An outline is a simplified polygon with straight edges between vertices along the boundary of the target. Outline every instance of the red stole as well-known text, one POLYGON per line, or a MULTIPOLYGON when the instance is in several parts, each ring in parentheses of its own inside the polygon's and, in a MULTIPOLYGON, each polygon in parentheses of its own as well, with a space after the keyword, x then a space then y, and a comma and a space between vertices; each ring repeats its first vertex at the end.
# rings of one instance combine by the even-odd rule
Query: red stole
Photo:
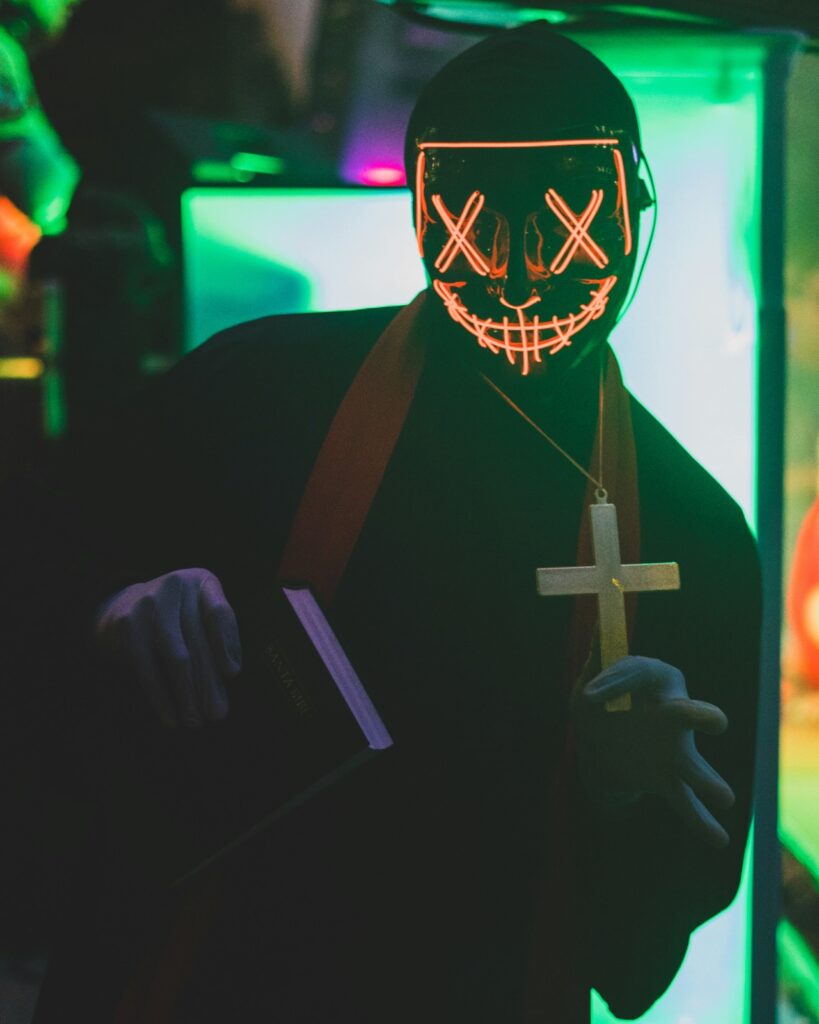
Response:
POLYGON ((366 519, 407 416, 424 362, 423 315, 426 293, 422 292, 391 321, 357 372, 336 413, 316 459, 293 522, 279 570, 279 579, 308 582, 325 606, 330 604, 366 519))
MULTIPOLYGON (((325 605, 330 605, 375 497, 410 408, 424 362, 424 307, 428 293, 423 292, 393 319, 360 367, 337 411, 318 454, 293 521, 279 570, 279 579, 308 582, 325 605)), ((584 984, 573 955, 570 872, 573 860, 568 843, 555 842, 536 917, 526 1016, 527 1024, 584 1024, 588 1019, 588 987, 584 984)), ((117 1011, 114 1024, 161 1024, 172 1019, 173 1008, 194 968, 196 955, 218 901, 219 871, 192 888, 155 953, 138 968, 117 1011)), ((637 562, 639 529, 634 446, 628 403, 614 356, 610 356, 604 391, 605 423, 603 478, 612 501, 618 504, 623 561, 637 562)), ((570 642, 568 684, 578 676, 588 656, 596 620, 596 601, 578 597, 570 642)), ((570 739, 552 797, 552 815, 557 839, 566 834, 568 777, 573 762, 570 739)), ((578 546, 578 564, 592 564, 589 516, 583 516, 578 546)), ((599 438, 589 465, 599 467, 599 438)), ((585 501, 595 502, 591 484, 585 501)))

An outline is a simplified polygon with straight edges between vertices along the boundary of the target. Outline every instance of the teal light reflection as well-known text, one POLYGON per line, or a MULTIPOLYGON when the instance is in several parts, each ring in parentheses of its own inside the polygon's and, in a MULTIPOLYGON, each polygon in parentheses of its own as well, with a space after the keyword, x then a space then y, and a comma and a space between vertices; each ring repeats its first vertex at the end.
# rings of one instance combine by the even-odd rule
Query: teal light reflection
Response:
POLYGON ((192 349, 218 330, 242 321, 265 315, 403 304, 427 285, 413 237, 411 207, 406 190, 368 189, 190 189, 182 197, 186 306, 186 350, 192 349))

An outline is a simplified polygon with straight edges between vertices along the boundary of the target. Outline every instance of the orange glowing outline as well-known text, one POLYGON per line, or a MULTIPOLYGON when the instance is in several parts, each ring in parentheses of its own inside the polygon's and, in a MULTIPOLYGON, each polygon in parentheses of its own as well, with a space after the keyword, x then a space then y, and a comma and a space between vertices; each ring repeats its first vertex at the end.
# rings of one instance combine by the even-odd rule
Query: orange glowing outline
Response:
POLYGON ((503 296, 499 296, 499 302, 504 306, 511 309, 522 310, 542 300, 536 295, 532 295, 523 305, 517 305, 507 302, 503 296))
POLYGON ((609 261, 605 253, 590 237, 588 230, 603 201, 603 189, 592 189, 592 198, 582 214, 577 215, 554 189, 550 188, 545 195, 546 204, 568 230, 570 234, 550 265, 550 270, 554 273, 561 273, 565 270, 578 248, 582 247, 599 269, 605 267, 609 261))
MULTIPOLYGON (((415 227, 419 253, 423 258, 423 218, 428 216, 424 197, 423 180, 425 169, 425 149, 492 149, 535 148, 602 145, 614 147, 613 152, 618 182, 618 206, 623 212, 624 242, 624 256, 631 252, 633 243, 623 158, 619 148, 620 140, 616 138, 585 138, 510 142, 484 141, 461 142, 451 141, 432 141, 416 143, 419 153, 416 165, 415 197, 416 201, 415 227)), ((579 219, 566 207, 566 212, 573 217, 573 226, 563 223, 574 236, 575 230, 581 239, 580 243, 600 270, 609 262, 607 256, 589 237, 586 231, 580 230, 579 225, 584 215, 579 219), (585 239, 590 243, 596 254, 587 247, 585 239)), ((478 269, 465 248, 464 252, 473 268, 484 276, 488 273, 488 266, 473 247, 472 252, 485 270, 478 269)), ((550 267, 553 272, 562 272, 568 264, 568 259, 559 271, 554 268, 564 253, 563 248, 550 267)), ((577 248, 576 244, 572 250, 572 256, 577 248)))
POLYGON ((21 276, 25 271, 30 254, 42 237, 42 230, 6 196, 0 196, 0 266, 15 276, 21 276))
POLYGON ((619 140, 614 138, 594 138, 592 139, 578 139, 510 142, 444 142, 438 141, 418 143, 418 149, 423 150, 433 148, 534 148, 566 146, 599 145, 619 145, 619 140))
MULTIPOLYGON (((522 375, 529 375, 531 358, 542 363, 542 351, 553 354, 571 345, 573 336, 605 312, 609 295, 619 278, 612 274, 596 282, 588 303, 581 304, 580 312, 542 322, 537 315, 527 322, 523 310, 540 301, 535 295, 522 306, 504 305, 517 311, 518 325, 511 325, 506 315, 500 323, 489 318, 483 320, 468 310, 454 290, 465 286, 465 281, 447 283, 439 279, 432 280, 433 289, 442 300, 450 317, 476 337, 480 345, 497 355, 502 348, 508 361, 514 365, 519 351, 522 358, 522 375)), ((518 149, 572 146, 613 146, 618 179, 618 191, 624 215, 625 255, 631 251, 632 239, 625 186, 625 176, 622 156, 619 150, 620 140, 615 138, 593 138, 506 142, 448 142, 434 141, 417 143, 419 153, 416 168, 416 232, 419 250, 423 257, 423 217, 429 218, 423 192, 426 149, 518 149)), ((553 204, 546 202, 569 231, 569 237, 551 266, 562 260, 565 267, 580 246, 601 269, 609 262, 605 253, 589 236, 588 229, 602 202, 603 190, 595 190, 585 211, 578 218, 553 189, 553 204)), ((482 257, 464 236, 471 228, 485 197, 480 196, 473 218, 465 225, 465 210, 454 227, 438 194, 432 199, 452 235, 434 266, 445 262, 447 270, 459 250, 463 251, 473 269, 484 276, 489 269, 482 257), (480 261, 478 267, 470 257, 470 251, 480 261), (452 249, 446 262, 444 254, 447 248, 452 249)), ((475 202, 473 193, 466 205, 475 202)))
POLYGON ((424 254, 422 223, 423 218, 428 216, 424 195, 423 182, 425 167, 425 154, 422 149, 419 155, 416 167, 415 195, 416 201, 415 206, 416 214, 415 218, 416 236, 419 254, 423 259, 424 254))
POLYGON ((536 315, 530 322, 525 319, 522 307, 517 307, 519 324, 511 324, 506 315, 501 322, 481 318, 469 312, 453 289, 465 286, 464 281, 448 283, 437 279, 433 282, 433 289, 442 300, 451 318, 477 338, 479 344, 494 354, 502 350, 511 364, 515 365, 518 352, 522 355, 522 376, 529 375, 531 358, 542 363, 542 351, 546 350, 552 355, 571 344, 573 336, 604 313, 610 292, 619 279, 612 275, 597 283, 597 289, 591 292, 590 301, 581 305, 579 314, 570 313, 564 318, 553 316, 550 321, 542 322, 536 315), (541 333, 550 329, 553 333, 544 337, 541 333))
POLYGON ((618 179, 618 188, 619 204, 622 209, 623 215, 625 242, 624 254, 628 256, 632 247, 632 235, 630 221, 630 216, 627 196, 624 164, 622 155, 619 149, 615 149, 613 153, 618 179))
POLYGON ((443 273, 448 270, 459 251, 463 253, 473 270, 481 276, 486 276, 490 269, 487 263, 466 236, 473 225, 485 202, 485 198, 477 189, 469 196, 456 224, 452 219, 439 194, 432 194, 432 203, 450 233, 450 237, 434 263, 435 268, 443 273))

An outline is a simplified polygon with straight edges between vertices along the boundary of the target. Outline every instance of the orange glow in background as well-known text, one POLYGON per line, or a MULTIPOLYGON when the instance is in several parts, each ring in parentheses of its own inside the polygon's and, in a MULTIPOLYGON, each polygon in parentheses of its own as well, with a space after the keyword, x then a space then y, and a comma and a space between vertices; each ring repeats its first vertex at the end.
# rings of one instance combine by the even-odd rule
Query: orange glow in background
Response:
POLYGON ((41 229, 9 199, 5 196, 0 196, 0 267, 19 275, 24 272, 31 251, 43 235, 41 229))

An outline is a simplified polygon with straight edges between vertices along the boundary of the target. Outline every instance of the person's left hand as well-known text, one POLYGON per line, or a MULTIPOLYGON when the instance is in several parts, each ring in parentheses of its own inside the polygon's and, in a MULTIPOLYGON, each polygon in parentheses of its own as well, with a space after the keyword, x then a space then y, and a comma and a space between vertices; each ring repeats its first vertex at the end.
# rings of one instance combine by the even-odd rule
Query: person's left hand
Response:
POLYGON ((612 807, 629 803, 644 794, 653 793, 665 800, 691 831, 708 844, 720 848, 728 845, 729 837, 712 812, 730 808, 734 802, 733 790, 697 751, 694 732, 715 736, 724 732, 728 724, 725 714, 713 704, 690 699, 682 673, 671 665, 653 658, 626 656, 592 678, 588 668, 576 685, 572 698, 572 716, 576 742, 579 773, 588 791, 605 805, 612 807), (605 703, 625 693, 632 694, 632 709, 626 712, 606 711, 605 703))

